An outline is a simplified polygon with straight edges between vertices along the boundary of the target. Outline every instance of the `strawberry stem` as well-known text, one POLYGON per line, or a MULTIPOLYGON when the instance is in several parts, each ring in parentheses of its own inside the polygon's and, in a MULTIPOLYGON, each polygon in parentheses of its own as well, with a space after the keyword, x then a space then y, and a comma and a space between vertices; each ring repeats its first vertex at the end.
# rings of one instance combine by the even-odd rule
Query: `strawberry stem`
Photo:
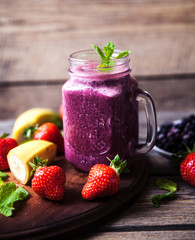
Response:
POLYGON ((194 142, 192 149, 190 149, 186 144, 186 151, 181 150, 176 153, 178 154, 173 155, 172 159, 173 163, 178 164, 176 165, 180 165, 183 160, 185 159, 188 154, 195 152, 195 144, 194 142))
POLYGON ((126 168, 127 161, 125 159, 124 161, 120 159, 119 155, 118 154, 113 158, 115 159, 111 160, 108 158, 107 158, 110 162, 110 167, 114 169, 119 176, 121 176, 119 175, 123 172, 124 173, 129 173, 129 169, 126 168))
POLYGON ((29 162, 29 164, 32 168, 32 170, 30 174, 30 176, 32 176, 36 170, 40 167, 45 167, 48 160, 48 159, 43 160, 38 156, 34 157, 33 158, 33 162, 29 162))
POLYGON ((0 137, 0 139, 3 139, 9 136, 9 133, 3 133, 0 137))
POLYGON ((38 124, 33 125, 35 126, 30 126, 24 129, 23 132, 23 136, 27 139, 29 140, 33 138, 35 132, 38 128, 38 124))

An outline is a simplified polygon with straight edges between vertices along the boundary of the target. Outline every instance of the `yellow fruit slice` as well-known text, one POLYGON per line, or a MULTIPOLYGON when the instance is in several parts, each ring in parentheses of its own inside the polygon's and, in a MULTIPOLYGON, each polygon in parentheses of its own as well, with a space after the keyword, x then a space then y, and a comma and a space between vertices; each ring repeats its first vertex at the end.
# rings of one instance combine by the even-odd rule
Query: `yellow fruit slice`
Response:
POLYGON ((54 143, 48 141, 42 140, 34 140, 27 142, 16 147, 9 151, 7 157, 10 170, 16 179, 23 184, 26 184, 29 180, 31 178, 30 173, 32 169, 32 168, 29 164, 29 162, 33 162, 33 157, 39 156, 40 158, 44 159, 48 159, 47 165, 48 164, 49 166, 54 159, 56 155, 56 151, 57 147, 54 143))
POLYGON ((24 112, 20 115, 19 115, 14 124, 13 130, 12 132, 12 136, 18 143, 19 144, 25 141, 26 140, 23 135, 23 130, 28 127, 36 124, 40 125, 46 122, 51 122, 55 123, 58 127, 60 127, 61 121, 61 119, 59 115, 51 109, 47 108, 33 108, 24 112))

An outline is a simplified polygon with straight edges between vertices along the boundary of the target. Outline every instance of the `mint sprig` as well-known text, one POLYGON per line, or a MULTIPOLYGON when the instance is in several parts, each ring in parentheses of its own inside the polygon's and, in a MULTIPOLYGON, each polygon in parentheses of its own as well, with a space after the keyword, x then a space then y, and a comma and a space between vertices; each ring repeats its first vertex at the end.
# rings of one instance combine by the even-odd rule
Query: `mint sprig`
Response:
POLYGON ((168 190, 170 192, 163 194, 157 195, 152 197, 152 199, 151 199, 154 206, 158 208, 160 205, 160 201, 164 199, 171 198, 175 197, 174 196, 174 194, 172 193, 176 192, 178 187, 176 183, 170 180, 164 179, 157 179, 155 183, 157 187, 158 187, 162 189, 168 190))
POLYGON ((100 56, 101 60, 102 60, 100 65, 96 66, 98 67, 105 68, 105 70, 108 70, 108 68, 114 66, 115 62, 112 60, 117 59, 127 56, 131 51, 126 50, 120 53, 115 57, 112 57, 112 56, 114 52, 115 47, 113 43, 112 42, 108 42, 106 46, 105 45, 103 51, 96 45, 92 45, 93 47, 97 52, 100 56))
POLYGON ((28 197, 28 192, 22 187, 17 187, 15 183, 11 182, 1 185, 3 186, 0 189, 0 213, 7 217, 9 217, 11 216, 14 209, 14 203, 17 201, 23 200, 28 197))
POLYGON ((4 184, 4 180, 2 180, 8 178, 8 176, 5 172, 1 172, 0 170, 0 187, 4 184))

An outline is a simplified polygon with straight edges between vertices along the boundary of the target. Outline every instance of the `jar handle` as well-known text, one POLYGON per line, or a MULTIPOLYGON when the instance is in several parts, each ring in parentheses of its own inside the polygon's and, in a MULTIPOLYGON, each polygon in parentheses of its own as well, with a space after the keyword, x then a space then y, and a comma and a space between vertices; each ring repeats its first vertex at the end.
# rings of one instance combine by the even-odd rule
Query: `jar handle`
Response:
POLYGON ((151 150, 155 143, 157 134, 157 127, 156 112, 154 103, 149 93, 138 88, 137 91, 136 100, 140 102, 144 105, 144 107, 147 123, 147 134, 145 143, 141 144, 138 144, 136 151, 137 154, 141 154, 146 153, 151 150))

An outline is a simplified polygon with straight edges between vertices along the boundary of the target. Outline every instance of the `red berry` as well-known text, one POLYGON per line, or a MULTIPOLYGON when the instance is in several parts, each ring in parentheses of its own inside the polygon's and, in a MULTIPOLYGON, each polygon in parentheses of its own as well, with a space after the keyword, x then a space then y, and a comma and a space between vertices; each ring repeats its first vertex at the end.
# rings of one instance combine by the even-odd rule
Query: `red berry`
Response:
POLYGON ((53 200, 60 200, 63 198, 65 189, 66 176, 64 171, 61 167, 57 166, 50 166, 48 167, 41 167, 37 168, 37 169, 32 180, 32 189, 39 195, 44 198, 50 199, 53 200))
POLYGON ((64 139, 60 131, 54 123, 48 122, 43 124, 35 131, 34 136, 34 140, 43 140, 50 141, 56 144, 57 146, 57 151, 58 155, 63 154, 64 152, 64 139))
POLYGON ((101 197, 111 196, 115 194, 119 191, 120 183, 120 176, 119 178, 120 173, 124 170, 126 165, 126 161, 122 161, 120 160, 118 154, 114 159, 109 166, 102 164, 97 164, 92 167, 89 173, 87 182, 83 188, 81 193, 83 198, 87 200, 90 200, 101 197))
POLYGON ((110 196, 115 194, 118 192, 120 185, 120 180, 119 176, 114 169, 113 169, 106 165, 102 164, 96 164, 90 170, 87 182, 85 185, 82 190, 82 195, 84 199, 91 200, 99 197, 110 196))
POLYGON ((180 166, 180 172, 183 179, 187 182, 193 186, 195 186, 195 153, 189 153, 186 157, 182 162, 180 166))
POLYGON ((11 138, 0 138, 0 171, 9 169, 9 167, 7 159, 7 155, 9 151, 17 146, 18 146, 18 144, 15 139, 11 138))

